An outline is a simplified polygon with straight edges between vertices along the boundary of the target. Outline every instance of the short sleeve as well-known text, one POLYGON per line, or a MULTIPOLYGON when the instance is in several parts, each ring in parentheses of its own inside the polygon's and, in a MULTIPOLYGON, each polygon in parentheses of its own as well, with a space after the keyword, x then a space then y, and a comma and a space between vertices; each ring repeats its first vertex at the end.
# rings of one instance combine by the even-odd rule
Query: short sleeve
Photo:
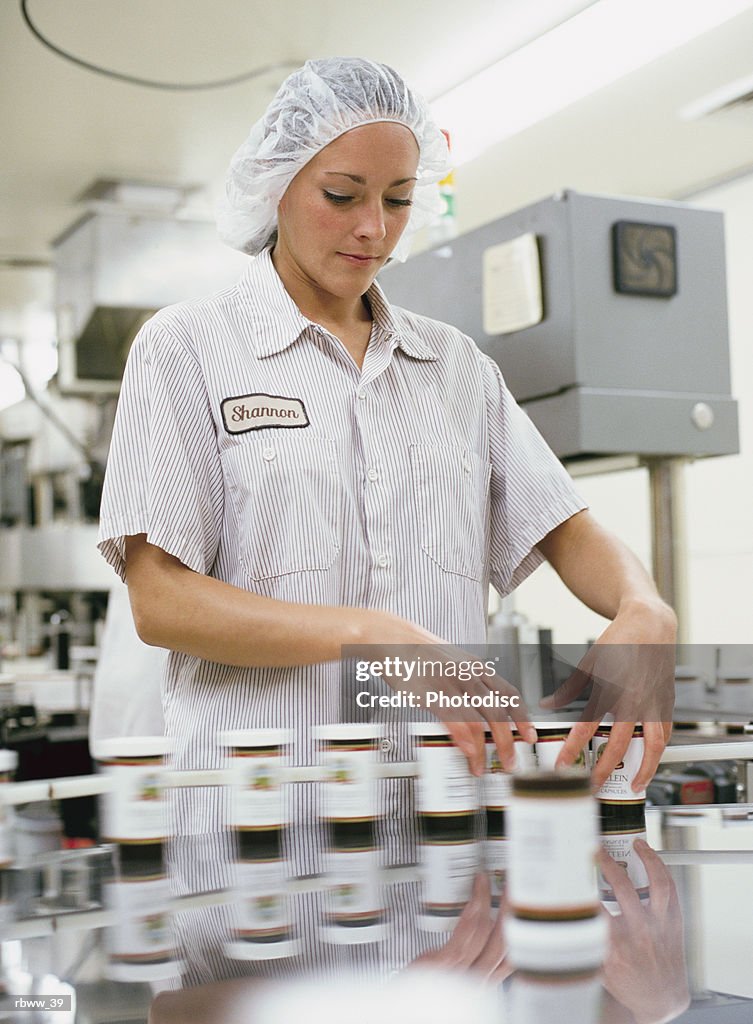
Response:
POLYGON ((536 545, 553 529, 587 506, 575 489, 569 475, 527 415, 519 406, 508 389, 496 364, 485 355, 485 381, 491 464, 490 500, 490 559, 491 581, 500 594, 505 595, 514 589, 544 560, 536 545))
POLYGON ((125 578, 125 536, 145 533, 149 542, 165 550, 196 572, 208 574, 214 562, 221 532, 223 508, 223 483, 215 429, 202 368, 192 351, 187 338, 179 336, 171 324, 168 329, 159 314, 144 326, 134 341, 124 374, 107 465, 100 516, 98 549, 121 577, 125 578))

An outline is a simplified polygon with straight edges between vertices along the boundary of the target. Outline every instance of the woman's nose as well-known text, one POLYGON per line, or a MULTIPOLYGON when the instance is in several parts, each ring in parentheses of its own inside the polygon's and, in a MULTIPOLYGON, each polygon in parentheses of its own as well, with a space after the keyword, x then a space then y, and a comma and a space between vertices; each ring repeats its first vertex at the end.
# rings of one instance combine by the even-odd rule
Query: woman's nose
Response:
POLYGON ((365 204, 361 206, 359 211, 360 215, 356 228, 356 234, 360 237, 379 240, 385 237, 386 231, 384 212, 380 201, 372 204, 365 204))

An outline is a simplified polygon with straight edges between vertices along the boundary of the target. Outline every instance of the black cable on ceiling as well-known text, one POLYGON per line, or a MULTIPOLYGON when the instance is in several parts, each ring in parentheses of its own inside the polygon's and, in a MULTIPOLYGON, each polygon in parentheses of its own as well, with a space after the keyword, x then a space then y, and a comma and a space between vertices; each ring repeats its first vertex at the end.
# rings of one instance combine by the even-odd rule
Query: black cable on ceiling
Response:
POLYGON ((291 61, 275 62, 228 78, 204 82, 190 83, 168 82, 146 79, 113 70, 82 59, 57 46, 44 36, 31 19, 28 9, 29 0, 20 0, 21 15, 28 29, 42 45, 58 56, 84 69, 128 84, 169 91, 190 91, 205 90, 228 87, 260 77, 267 73, 280 69, 288 69, 300 66, 301 61, 291 61))

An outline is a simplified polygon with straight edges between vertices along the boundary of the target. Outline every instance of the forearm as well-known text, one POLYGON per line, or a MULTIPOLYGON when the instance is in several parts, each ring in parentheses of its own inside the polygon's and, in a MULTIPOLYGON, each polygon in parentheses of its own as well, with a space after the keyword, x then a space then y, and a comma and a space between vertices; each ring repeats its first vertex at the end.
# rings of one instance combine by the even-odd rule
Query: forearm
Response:
POLYGON ((600 525, 588 511, 577 514, 551 532, 537 547, 550 563, 571 592, 596 613, 613 620, 622 612, 631 608, 642 609, 671 621, 674 617, 672 611, 661 599, 653 581, 637 557, 616 537, 600 525))
POLYGON ((127 539, 127 579, 135 624, 140 637, 148 644, 190 654, 206 660, 241 666, 286 666, 312 664, 339 659, 343 644, 376 643, 381 618, 386 641, 395 642, 400 632, 401 620, 381 612, 278 601, 246 591, 219 580, 192 571, 140 535, 127 539))

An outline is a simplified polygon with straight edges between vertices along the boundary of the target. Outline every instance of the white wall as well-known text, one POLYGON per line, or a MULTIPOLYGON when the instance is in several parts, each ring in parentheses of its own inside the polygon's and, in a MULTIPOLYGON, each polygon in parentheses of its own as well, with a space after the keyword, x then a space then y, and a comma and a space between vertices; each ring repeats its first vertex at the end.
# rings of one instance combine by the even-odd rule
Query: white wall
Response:
MULTIPOLYGON (((726 228, 732 391, 739 402, 741 454, 698 461, 686 467, 685 476, 688 554, 688 643, 714 645, 752 643, 753 639, 753 175, 736 182, 692 197, 695 205, 724 211, 726 228)), ((650 518, 647 474, 642 469, 597 477, 582 478, 577 484, 597 517, 630 544, 646 565, 650 565, 650 518)), ((515 607, 538 624, 552 626, 559 643, 578 643, 599 633, 605 621, 578 604, 547 566, 541 567, 515 594, 515 607)))

